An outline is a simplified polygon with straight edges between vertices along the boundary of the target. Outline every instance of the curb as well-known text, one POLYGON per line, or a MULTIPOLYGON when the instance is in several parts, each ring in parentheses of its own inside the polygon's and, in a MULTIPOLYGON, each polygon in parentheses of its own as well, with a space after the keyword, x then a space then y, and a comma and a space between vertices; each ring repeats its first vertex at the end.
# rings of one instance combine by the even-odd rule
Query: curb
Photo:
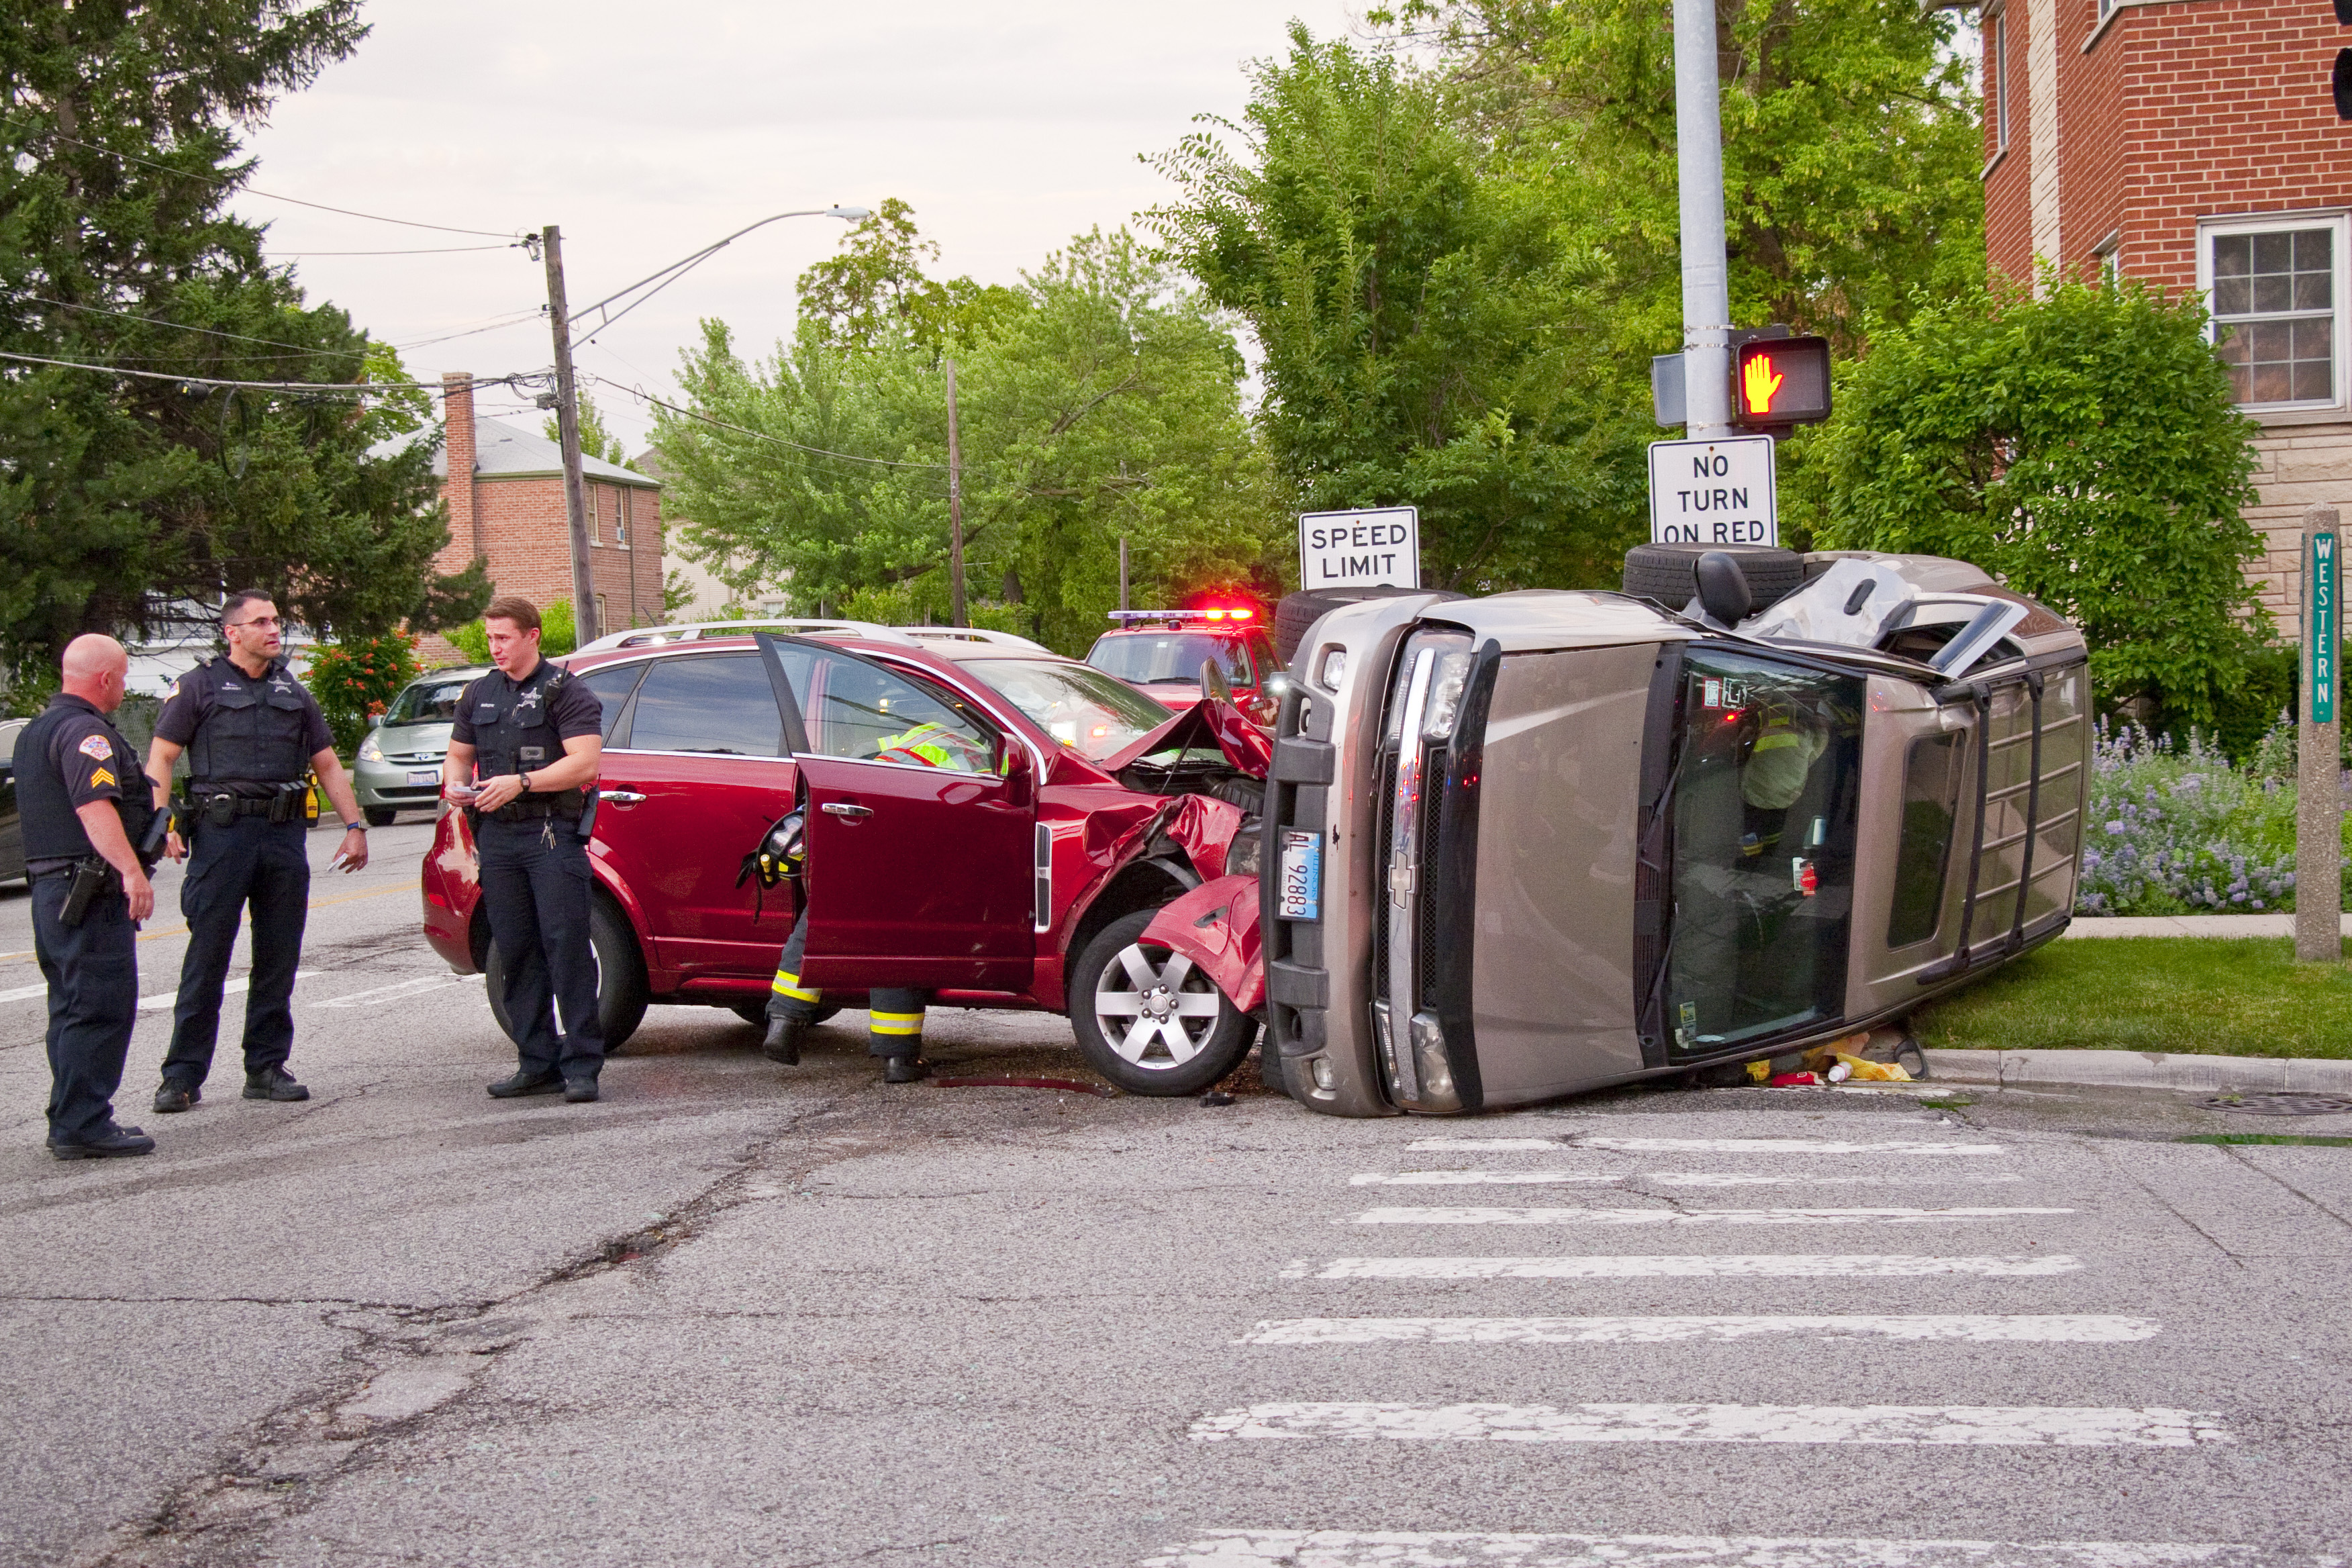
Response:
POLYGON ((2125 1050, 2009 1050, 1925 1049, 1931 1081, 1996 1086, 2061 1085, 2189 1090, 2273 1090, 2352 1094, 2352 1060, 2153 1053, 2125 1050))
MULTIPOLYGON (((2284 913, 2121 917, 2074 917, 2061 933, 2061 938, 2085 939, 2184 936, 2228 939, 2293 937, 2294 914, 2284 913)), ((2340 934, 2352 938, 2352 913, 2340 917, 2340 934)))

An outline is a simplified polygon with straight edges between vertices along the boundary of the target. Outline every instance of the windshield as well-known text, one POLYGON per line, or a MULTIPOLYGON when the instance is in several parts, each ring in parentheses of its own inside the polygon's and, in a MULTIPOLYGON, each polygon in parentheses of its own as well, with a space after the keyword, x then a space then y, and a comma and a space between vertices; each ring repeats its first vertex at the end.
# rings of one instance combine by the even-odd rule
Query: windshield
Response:
POLYGON ((1213 661, 1226 679, 1234 685, 1252 685, 1249 664, 1240 639, 1213 634, 1174 632, 1114 634, 1099 638, 1088 656, 1087 664, 1123 680, 1139 683, 1199 683, 1202 664, 1213 661))
POLYGON ((466 678, 419 681, 401 690, 382 721, 388 726, 454 722, 459 700, 470 680, 466 678))
POLYGON ((1852 910, 1864 695, 1862 679, 1759 658, 1741 649, 1700 646, 1687 655, 1680 710, 1681 742, 1673 807, 1674 897, 1666 1026, 1678 1053, 1706 1054, 1832 1017, 1843 1011, 1848 927, 1852 910))
POLYGON ((1003 695, 1050 736, 1092 762, 1108 758, 1142 735, 1160 727, 1172 717, 1171 711, 1128 686, 1087 666, 1038 659, 964 660, 961 666, 1003 695))

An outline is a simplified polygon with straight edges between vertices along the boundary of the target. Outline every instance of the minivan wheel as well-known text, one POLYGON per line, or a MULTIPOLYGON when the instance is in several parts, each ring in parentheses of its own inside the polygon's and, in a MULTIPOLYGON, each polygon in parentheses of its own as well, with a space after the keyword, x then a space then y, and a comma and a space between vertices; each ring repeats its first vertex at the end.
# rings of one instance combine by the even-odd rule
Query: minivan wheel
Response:
MULTIPOLYGON (((650 1000, 646 973, 633 928, 606 898, 592 897, 589 923, 591 946, 596 962, 598 1014, 607 1056, 618 1055, 641 1022, 650 1000)), ((517 1031, 503 1005, 504 963, 494 941, 484 966, 490 1007, 497 1023, 511 1041, 517 1031)))
POLYGON ((397 816, 396 809, 392 807, 371 806, 363 808, 364 821, 371 826, 385 826, 393 824, 397 816))
POLYGON ((1087 946, 1068 978, 1070 1017, 1082 1052, 1092 1068, 1118 1087, 1139 1096, 1183 1096, 1203 1091, 1231 1073, 1245 1055, 1255 1033, 1255 1022, 1189 960, 1141 937, 1158 910, 1145 909, 1107 925, 1087 946))

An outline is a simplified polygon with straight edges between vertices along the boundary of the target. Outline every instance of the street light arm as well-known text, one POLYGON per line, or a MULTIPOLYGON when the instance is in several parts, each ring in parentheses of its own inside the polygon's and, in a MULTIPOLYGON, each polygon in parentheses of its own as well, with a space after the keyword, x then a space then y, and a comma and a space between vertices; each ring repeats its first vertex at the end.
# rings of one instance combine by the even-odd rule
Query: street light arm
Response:
MULTIPOLYGON (((572 313, 570 319, 575 322, 611 305, 614 301, 651 284, 656 284, 655 292, 745 235, 779 220, 805 216, 835 216, 852 222, 871 216, 865 208, 836 206, 824 209, 799 209, 770 216, 742 228, 708 247, 572 313)), ((599 326, 598 331, 618 318, 616 314, 599 326)), ((642 299, 628 307, 634 310, 642 299)))

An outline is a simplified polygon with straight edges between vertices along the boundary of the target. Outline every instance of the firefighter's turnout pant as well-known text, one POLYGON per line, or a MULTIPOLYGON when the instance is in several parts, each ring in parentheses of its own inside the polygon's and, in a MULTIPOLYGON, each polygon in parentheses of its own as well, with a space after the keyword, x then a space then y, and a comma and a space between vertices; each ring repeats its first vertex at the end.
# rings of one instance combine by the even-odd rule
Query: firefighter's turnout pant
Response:
MULTIPOLYGON (((927 993, 915 988, 877 987, 869 990, 869 1054, 884 1058, 919 1054, 927 993)), ((799 977, 804 949, 807 916, 803 910, 783 949, 768 1003, 768 1016, 804 1025, 814 1022, 822 1004, 822 992, 801 985, 799 977)))

